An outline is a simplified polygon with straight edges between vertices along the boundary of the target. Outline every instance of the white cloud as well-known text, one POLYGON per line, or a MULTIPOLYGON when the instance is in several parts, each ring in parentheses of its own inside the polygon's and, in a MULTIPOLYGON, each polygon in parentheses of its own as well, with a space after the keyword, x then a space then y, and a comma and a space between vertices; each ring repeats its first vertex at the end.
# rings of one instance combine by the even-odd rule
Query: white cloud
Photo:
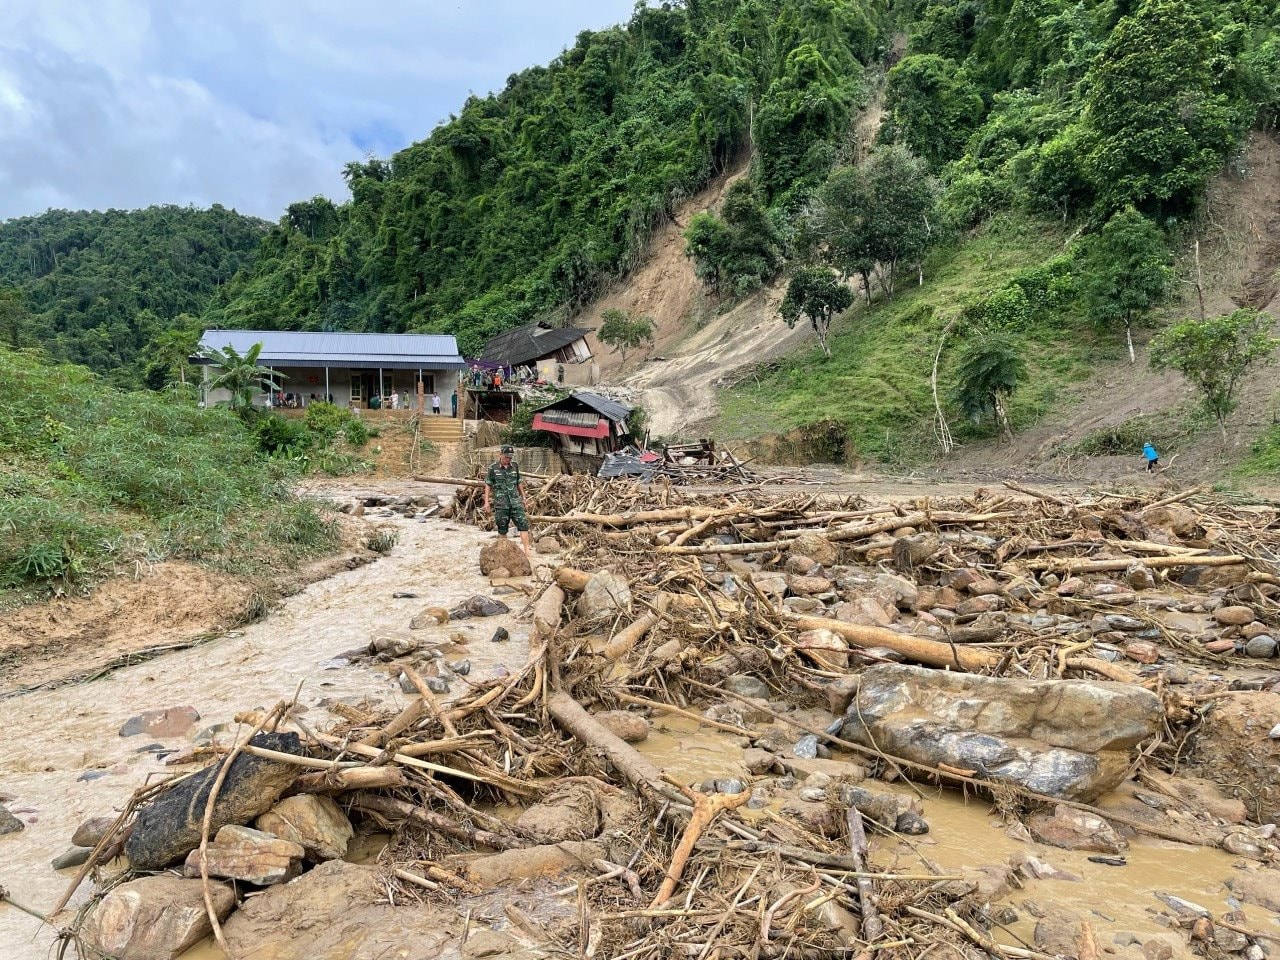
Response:
POLYGON ((552 58, 581 32, 627 19, 633 0, 575 0, 456 2, 389 0, 370 5, 341 0, 8 0, 0 8, 0 218, 40 212, 49 207, 132 208, 153 203, 221 204, 274 220, 289 202, 319 194, 343 198, 342 165, 370 150, 383 155, 424 137, 468 95, 500 88, 510 74, 552 58))

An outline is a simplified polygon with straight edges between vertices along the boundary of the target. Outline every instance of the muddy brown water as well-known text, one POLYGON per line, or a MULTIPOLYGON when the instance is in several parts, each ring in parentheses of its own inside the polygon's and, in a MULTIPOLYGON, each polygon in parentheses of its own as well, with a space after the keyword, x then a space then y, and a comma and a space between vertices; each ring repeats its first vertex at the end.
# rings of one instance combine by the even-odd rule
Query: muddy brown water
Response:
MULTIPOLYGON (((402 539, 386 559, 309 586, 260 623, 191 650, 173 653, 86 684, 36 692, 0 702, 0 789, 16 798, 8 805, 28 825, 23 832, 0 838, 0 879, 17 901, 43 911, 55 902, 75 871, 54 872, 48 862, 68 847, 71 834, 82 819, 113 813, 148 778, 174 772, 142 748, 156 741, 117 734, 125 720, 144 709, 190 704, 202 715, 197 727, 232 722, 235 713, 288 698, 300 681, 308 719, 323 724, 330 717, 319 701, 371 697, 395 707, 408 701, 391 675, 368 665, 326 669, 329 659, 376 636, 404 633, 410 616, 426 605, 448 606, 492 589, 473 561, 489 534, 437 519, 420 522, 391 517, 378 520, 400 529, 402 539), (418 598, 391 599, 401 589, 418 593, 418 598)), ((1157 891, 1183 897, 1220 914, 1228 909, 1224 880, 1231 874, 1233 859, 1221 851, 1141 838, 1133 840, 1126 867, 1090 863, 1085 855, 1009 838, 986 802, 967 800, 955 792, 922 789, 924 813, 933 831, 906 844, 882 837, 872 838, 872 860, 877 868, 920 874, 924 857, 943 870, 994 863, 1030 853, 1082 880, 1033 880, 1007 898, 1022 919, 996 936, 1011 944, 1030 940, 1034 921, 1020 904, 1026 900, 1071 907, 1091 921, 1104 948, 1120 933, 1133 932, 1141 939, 1167 931, 1155 921, 1157 891)), ((688 782, 747 775, 736 740, 681 718, 660 718, 642 750, 672 775, 688 782)), ((527 625, 510 615, 449 624, 420 634, 424 640, 446 640, 455 630, 468 636, 463 655, 472 661, 472 680, 519 668, 528 656, 527 625), (494 645, 488 639, 499 624, 510 629, 511 641, 494 645)), ((0 907, 0 956, 8 960, 35 960, 49 956, 52 932, 6 904, 0 907)), ((1278 936, 1277 919, 1264 911, 1245 908, 1251 928, 1278 936)), ((184 960, 221 960, 216 946, 205 942, 184 955, 184 960)), ((190 735, 158 741, 177 750, 191 746, 190 735)), ((520 593, 503 597, 516 613, 522 605, 520 593)), ((90 890, 85 883, 71 904, 83 902, 90 890)))
MULTIPOLYGON (((0 789, 14 798, 7 806, 28 825, 23 831, 0 838, 0 881, 16 901, 42 912, 52 908, 76 870, 53 871, 49 861, 70 847, 70 836, 85 818, 113 814, 145 780, 175 772, 142 748, 157 742, 173 750, 187 749, 200 728, 221 723, 235 730, 234 714, 289 698, 299 684, 308 723, 324 725, 332 718, 319 701, 370 697, 396 708, 409 701, 394 677, 369 665, 326 669, 326 661, 379 635, 406 635, 408 620, 425 605, 451 606, 494 588, 476 567, 477 552, 491 534, 436 519, 420 522, 389 516, 377 521, 397 527, 402 537, 388 557, 310 585, 262 621, 198 647, 166 655, 88 683, 39 691, 0 702, 0 789), (121 737, 117 733, 126 720, 145 709, 193 706, 202 718, 187 736, 154 740, 145 736, 121 737), (415 592, 418 598, 392 599, 395 591, 415 592)), ((447 658, 471 660, 470 680, 483 680, 500 670, 517 670, 526 662, 528 626, 514 617, 524 605, 523 593, 502 596, 513 614, 467 620, 413 633, 425 641, 446 641, 454 631, 467 635, 467 645, 447 658), (489 641, 497 626, 507 627, 511 638, 503 644, 489 641)), ((47 958, 53 938, 48 928, 8 905, 0 905, 0 956, 7 960, 47 958)), ((73 907, 89 896, 86 882, 71 903, 73 907)), ((453 697, 467 690, 464 682, 453 683, 453 697)))
MULTIPOLYGON (((899 842, 877 834, 870 838, 871 861, 877 870, 918 875, 929 872, 925 859, 948 874, 961 868, 1000 863, 1029 854, 1081 879, 1077 881, 1054 879, 1027 880, 1002 901, 1017 909, 1020 919, 1005 929, 994 930, 996 939, 1014 947, 1031 941, 1035 919, 1021 904, 1028 899, 1044 906, 1066 906, 1084 916, 1093 926, 1101 947, 1110 946, 1117 934, 1133 933, 1141 940, 1169 931, 1154 919, 1163 906, 1154 893, 1167 893, 1199 904, 1219 916, 1231 909, 1225 883, 1238 859, 1220 850, 1143 837, 1131 838, 1125 866, 1119 867, 1090 862, 1089 853, 1068 851, 1037 843, 1027 843, 1005 834, 1006 824, 992 814, 990 804, 949 789, 873 782, 870 788, 917 797, 931 828, 930 833, 899 842)), ((747 778, 741 750, 734 738, 680 717, 656 721, 653 735, 639 749, 673 775, 692 782, 729 777, 747 778)), ((1280 935, 1280 919, 1263 909, 1245 905, 1249 928, 1275 936, 1280 935)), ((739 811, 750 818, 751 810, 739 811)))

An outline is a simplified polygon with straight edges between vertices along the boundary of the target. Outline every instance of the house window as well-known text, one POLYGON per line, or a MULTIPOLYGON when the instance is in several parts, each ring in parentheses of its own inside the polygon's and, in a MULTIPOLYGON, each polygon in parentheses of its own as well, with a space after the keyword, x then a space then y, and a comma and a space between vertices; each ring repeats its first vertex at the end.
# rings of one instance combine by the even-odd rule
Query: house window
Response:
POLYGON ((353 402, 360 402, 364 400, 363 389, 363 383, 359 374, 353 373, 350 378, 350 397, 353 402))

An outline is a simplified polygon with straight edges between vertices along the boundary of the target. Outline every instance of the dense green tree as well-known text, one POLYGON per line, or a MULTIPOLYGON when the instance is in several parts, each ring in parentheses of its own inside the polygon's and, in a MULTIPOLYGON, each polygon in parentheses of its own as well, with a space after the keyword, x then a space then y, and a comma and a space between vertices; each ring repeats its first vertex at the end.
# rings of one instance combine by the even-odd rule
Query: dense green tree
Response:
POLYGON ((143 369, 143 382, 152 390, 160 390, 176 382, 182 386, 186 386, 192 358, 196 356, 202 331, 197 318, 185 313, 175 318, 172 326, 158 331, 149 340, 142 352, 146 360, 143 369))
POLYGON ((1026 377, 1026 364, 1016 340, 1005 332, 991 332, 982 335, 965 347, 959 359, 953 398, 967 416, 978 419, 988 415, 992 416, 1002 436, 1012 440, 1012 430, 1007 411, 1008 400, 1026 377))
POLYGON ((1089 75, 1084 117, 1089 143, 1083 163, 1105 214, 1131 204, 1148 213, 1184 213, 1196 204, 1207 178, 1219 169, 1226 151, 1235 143, 1241 126, 1239 115, 1225 96, 1216 91, 1213 71, 1214 41, 1187 0, 1144 0, 1135 11, 1118 22, 1089 75))
POLYGON ((1256 48, 1245 53, 1241 58, 1243 91, 1250 102, 1254 105, 1256 122, 1263 130, 1270 131, 1280 125, 1280 36, 1272 36, 1256 48))
POLYGON ((602 312, 602 323, 597 332, 597 338, 603 343, 621 354, 622 361, 625 366, 627 353, 646 343, 653 343, 655 326, 652 318, 644 315, 635 315, 623 310, 612 308, 602 312))
POLYGON ((1122 326, 1131 363, 1136 362, 1132 333, 1133 326, 1148 314, 1166 294, 1171 278, 1168 247, 1164 236, 1156 225, 1130 206, 1113 216, 1099 233, 1087 238, 1080 244, 1078 253, 1079 285, 1091 318, 1101 329, 1122 326))
POLYGON ((939 187, 924 163, 902 146, 892 145, 875 148, 862 166, 838 168, 817 191, 812 211, 812 228, 825 246, 827 260, 846 276, 860 275, 865 295, 870 304, 872 274, 879 265, 881 284, 887 297, 892 298, 900 265, 918 262, 936 236, 939 187))
POLYGON ((0 223, 0 288, 20 290, 25 315, 10 318, 10 330, 0 333, 11 343, 41 345, 52 357, 87 364, 99 372, 115 371, 118 381, 137 383, 146 360, 143 346, 182 312, 198 315, 204 311, 215 289, 253 262, 267 225, 216 205, 207 210, 162 205, 135 211, 110 210, 103 212, 53 210, 39 216, 16 218, 0 223))
POLYGON ((776 276, 783 262, 783 244, 778 230, 755 189, 747 179, 733 183, 726 192, 720 215, 704 211, 693 218, 685 232, 685 254, 694 260, 696 273, 719 297, 725 293, 735 300, 747 295, 776 276))
POLYGON ((708 211, 702 211, 692 217, 684 235, 686 256, 693 260, 695 273, 711 290, 714 295, 720 298, 724 264, 730 248, 730 231, 723 219, 708 211))
POLYGON ((870 193, 864 168, 856 165, 835 169, 816 193, 809 224, 818 243, 823 246, 824 258, 846 277, 860 276, 865 299, 870 305, 872 292, 872 276, 878 260, 878 253, 875 232, 877 198, 870 193))
POLYGON ((789 52, 781 76, 773 82, 761 102, 755 121, 755 141, 760 152, 760 177, 768 197, 780 197, 790 193, 802 193, 818 183, 827 173, 834 157, 832 140, 844 125, 858 92, 856 86, 838 74, 816 46, 805 44, 789 52))
POLYGON ((10 347, 18 347, 26 345, 26 341, 30 335, 30 315, 23 300, 21 290, 14 288, 0 289, 0 339, 10 347))
POLYGON ((818 339, 824 354, 831 356, 828 341, 831 323, 836 315, 850 306, 854 295, 836 273, 825 267, 806 267, 797 271, 790 281, 784 298, 779 307, 779 312, 789 328, 793 328, 802 317, 807 318, 818 339))
POLYGON ((866 188, 873 201, 871 223, 873 242, 871 252, 882 266, 881 282, 888 297, 893 297, 900 266, 918 263, 936 237, 939 185, 929 174, 926 164, 902 146, 888 146, 874 150, 863 166, 866 188))
POLYGON ((982 120, 984 105, 980 92, 956 61, 934 54, 908 56, 889 71, 885 93, 889 134, 903 142, 936 169, 962 154, 966 141, 982 120))
POLYGON ((1186 319, 1162 331, 1151 343, 1150 364, 1156 370, 1173 369, 1183 375, 1199 392, 1204 406, 1219 424, 1224 445, 1227 441, 1226 419, 1237 407, 1239 385, 1250 368, 1272 362, 1280 340, 1268 334, 1274 318, 1255 309, 1240 309, 1231 314, 1201 320, 1186 319))

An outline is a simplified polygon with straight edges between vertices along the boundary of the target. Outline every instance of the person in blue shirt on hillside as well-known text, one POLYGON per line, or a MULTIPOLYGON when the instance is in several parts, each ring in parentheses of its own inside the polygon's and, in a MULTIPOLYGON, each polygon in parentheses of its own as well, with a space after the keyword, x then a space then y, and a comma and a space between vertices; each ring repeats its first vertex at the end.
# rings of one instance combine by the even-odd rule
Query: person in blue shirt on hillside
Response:
POLYGON ((1147 441, 1143 448, 1143 455, 1146 461, 1146 469, 1148 473, 1157 471, 1159 460, 1159 455, 1157 451, 1151 443, 1147 441))

